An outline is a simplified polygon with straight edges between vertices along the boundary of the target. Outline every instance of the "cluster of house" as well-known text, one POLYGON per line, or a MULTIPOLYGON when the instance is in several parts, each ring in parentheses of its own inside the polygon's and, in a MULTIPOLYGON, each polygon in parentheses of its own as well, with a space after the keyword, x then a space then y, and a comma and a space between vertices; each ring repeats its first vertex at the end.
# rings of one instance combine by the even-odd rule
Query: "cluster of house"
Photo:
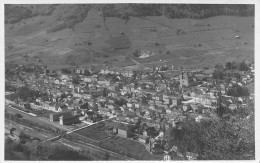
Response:
MULTIPOLYGON (((139 72, 134 75, 134 71, 113 68, 107 69, 101 69, 99 73, 87 76, 79 74, 84 74, 84 69, 80 68, 75 70, 79 83, 73 83, 73 78, 75 78, 75 74, 69 75, 60 74, 52 75, 41 74, 37 75, 28 73, 24 75, 24 81, 34 89, 44 92, 46 96, 37 98, 34 102, 30 103, 30 108, 38 110, 48 110, 54 112, 50 114, 50 121, 59 121, 60 124, 64 125, 77 123, 81 120, 85 120, 89 122, 95 122, 108 117, 116 116, 115 122, 119 123, 114 132, 119 136, 127 138, 134 133, 138 134, 138 140, 146 144, 151 144, 155 148, 157 143, 162 145, 161 133, 158 131, 164 132, 171 125, 173 121, 181 121, 186 118, 186 114, 194 114, 196 122, 200 122, 204 118, 208 118, 213 114, 212 110, 216 109, 221 103, 232 109, 237 109, 241 106, 246 107, 243 97, 232 97, 226 96, 227 90, 235 83, 243 85, 250 83, 253 79, 252 72, 243 75, 239 82, 235 77, 232 77, 232 72, 227 72, 232 79, 229 83, 222 82, 217 84, 212 78, 212 72, 209 70, 197 70, 181 71, 176 75, 165 78, 166 74, 163 75, 157 71, 149 72, 139 72), (141 132, 133 132, 126 126, 136 124, 139 118, 142 118, 142 123, 146 123, 147 128, 141 132), (152 144, 150 143, 152 139, 149 139, 148 132, 153 133, 160 133, 152 144), (148 131, 152 128, 159 132, 148 131), (112 75, 117 81, 112 80, 112 75)), ((29 103, 20 101, 21 104, 29 103)))

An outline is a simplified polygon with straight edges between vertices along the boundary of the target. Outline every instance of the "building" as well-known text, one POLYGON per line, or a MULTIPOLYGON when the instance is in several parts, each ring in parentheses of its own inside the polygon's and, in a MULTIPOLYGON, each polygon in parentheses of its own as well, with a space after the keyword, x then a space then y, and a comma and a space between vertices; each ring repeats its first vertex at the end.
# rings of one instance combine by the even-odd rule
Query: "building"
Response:
POLYGON ((138 140, 140 142, 145 144, 149 143, 149 137, 146 135, 139 135, 138 140))
POLYGON ((195 153, 187 152, 186 153, 186 158, 189 160, 197 160, 199 155, 195 153))
POLYGON ((85 69, 83 68, 77 68, 76 70, 75 68, 75 73, 78 74, 85 74, 85 69))
POLYGON ((192 76, 191 78, 190 73, 189 75, 187 71, 185 72, 181 71, 183 70, 181 69, 179 80, 180 80, 180 88, 183 88, 183 86, 189 87, 192 81, 192 76))
POLYGON ((59 121, 61 116, 62 116, 66 119, 68 117, 73 117, 77 114, 76 111, 64 111, 66 112, 62 112, 54 113, 50 114, 50 120, 51 122, 58 121, 59 121))
POLYGON ((9 137, 15 142, 19 143, 21 140, 20 138, 24 135, 23 132, 21 132, 15 129, 16 128, 11 128, 13 129, 10 129, 10 133, 9 137))
POLYGON ((194 102, 200 103, 201 104, 205 107, 217 107, 217 105, 219 102, 219 97, 211 97, 210 95, 204 94, 203 95, 199 95, 195 97, 194 98, 194 102))
POLYGON ((72 116, 65 116, 61 115, 63 116, 59 117, 59 121, 61 125, 67 125, 74 124, 79 122, 79 116, 78 115, 72 116))
POLYGON ((116 125, 114 129, 116 134, 120 137, 127 138, 130 136, 130 132, 129 127, 121 123, 117 124, 119 125, 116 125))
POLYGON ((163 161, 170 161, 171 160, 171 156, 169 154, 165 154, 163 158, 163 161))

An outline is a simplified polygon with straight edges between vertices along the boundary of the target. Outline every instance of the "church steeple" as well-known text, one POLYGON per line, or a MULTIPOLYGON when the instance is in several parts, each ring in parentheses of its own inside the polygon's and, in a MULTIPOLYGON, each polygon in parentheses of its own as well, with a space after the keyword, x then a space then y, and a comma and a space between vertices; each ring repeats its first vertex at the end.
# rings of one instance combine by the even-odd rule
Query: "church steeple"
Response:
POLYGON ((183 84, 183 78, 182 65, 180 68, 180 87, 182 90, 183 84))

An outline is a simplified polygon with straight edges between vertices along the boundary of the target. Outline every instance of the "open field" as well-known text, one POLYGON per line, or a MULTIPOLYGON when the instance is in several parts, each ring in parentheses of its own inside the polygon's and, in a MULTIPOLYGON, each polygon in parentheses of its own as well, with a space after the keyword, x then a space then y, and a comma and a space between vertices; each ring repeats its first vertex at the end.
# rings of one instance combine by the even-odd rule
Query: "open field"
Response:
POLYGON ((65 29, 51 33, 46 32, 49 26, 55 23, 54 15, 60 10, 58 8, 56 12, 48 16, 41 16, 25 19, 23 26, 19 23, 5 25, 5 29, 6 65, 15 63, 24 64, 36 61, 30 60, 26 61, 22 55, 29 53, 40 57, 43 63, 48 65, 52 69, 58 69, 75 65, 85 65, 110 64, 118 67, 131 66, 136 64, 130 59, 134 59, 145 66, 160 65, 176 65, 184 64, 192 67, 212 65, 219 62, 230 60, 254 59, 254 30, 253 26, 255 17, 218 16, 202 19, 170 19, 163 16, 131 17, 127 24, 121 19, 113 17, 107 17, 105 23, 97 10, 91 9, 86 18, 72 29, 65 29), (152 51, 157 55, 144 59, 135 58, 132 54, 135 49, 152 51), (179 29, 183 30, 185 34, 176 34, 179 29), (235 38, 236 35, 240 36, 240 40, 235 38), (155 46, 155 42, 159 43, 159 46, 155 46))
POLYGON ((140 143, 133 140, 131 140, 123 138, 118 137, 116 140, 112 139, 106 139, 101 142, 103 144, 105 144, 109 146, 114 149, 116 149, 118 150, 120 154, 124 155, 126 153, 131 153, 134 157, 138 157, 143 159, 144 160, 161 160, 162 158, 162 156, 160 155, 153 155, 151 154, 146 150, 144 145, 140 143))
POLYGON ((159 155, 153 155, 151 154, 146 150, 144 145, 136 141, 124 138, 119 137, 115 139, 110 138, 105 132, 106 126, 113 126, 115 123, 111 121, 106 121, 103 123, 97 124, 83 129, 75 132, 80 135, 91 139, 96 141, 100 141, 100 145, 106 149, 109 147, 108 151, 109 150, 116 152, 122 155, 126 155, 130 153, 132 154, 132 158, 137 158, 137 157, 141 158, 145 160, 161 160, 163 156, 159 155))
POLYGON ((108 137, 110 137, 103 131, 105 130, 104 126, 99 125, 101 124, 95 124, 97 125, 90 126, 80 130, 76 131, 76 133, 80 135, 91 139, 97 141, 99 141, 108 137), (96 127, 99 126, 101 127, 96 127))

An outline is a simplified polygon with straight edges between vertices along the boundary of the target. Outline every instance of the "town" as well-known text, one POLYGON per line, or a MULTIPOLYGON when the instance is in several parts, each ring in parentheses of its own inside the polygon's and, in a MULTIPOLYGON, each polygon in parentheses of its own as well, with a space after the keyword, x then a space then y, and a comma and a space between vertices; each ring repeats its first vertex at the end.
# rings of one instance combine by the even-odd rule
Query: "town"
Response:
MULTIPOLYGON (((47 66, 40 64, 16 65, 12 68, 6 70, 5 84, 6 88, 6 118, 14 121, 23 117, 29 116, 33 118, 32 126, 38 124, 42 127, 46 124, 42 132, 54 130, 54 137, 58 139, 63 137, 70 141, 83 144, 87 143, 132 159, 152 159, 159 160, 184 159, 193 160, 202 157, 191 148, 184 151, 167 135, 170 129, 180 130, 185 127, 187 119, 195 124, 222 119, 231 119, 232 113, 247 109, 254 100, 254 63, 247 61, 229 62, 210 67, 194 69, 189 69, 184 66, 178 67, 165 65, 148 69, 133 70, 109 66, 84 68, 77 66, 73 68, 64 68, 59 71, 49 70, 47 66), (51 130, 46 126, 52 126, 51 130)), ((12 139, 16 141, 23 141, 19 131, 15 137, 14 127, 10 131, 12 139)), ((26 123, 19 120, 22 124, 26 123)))

